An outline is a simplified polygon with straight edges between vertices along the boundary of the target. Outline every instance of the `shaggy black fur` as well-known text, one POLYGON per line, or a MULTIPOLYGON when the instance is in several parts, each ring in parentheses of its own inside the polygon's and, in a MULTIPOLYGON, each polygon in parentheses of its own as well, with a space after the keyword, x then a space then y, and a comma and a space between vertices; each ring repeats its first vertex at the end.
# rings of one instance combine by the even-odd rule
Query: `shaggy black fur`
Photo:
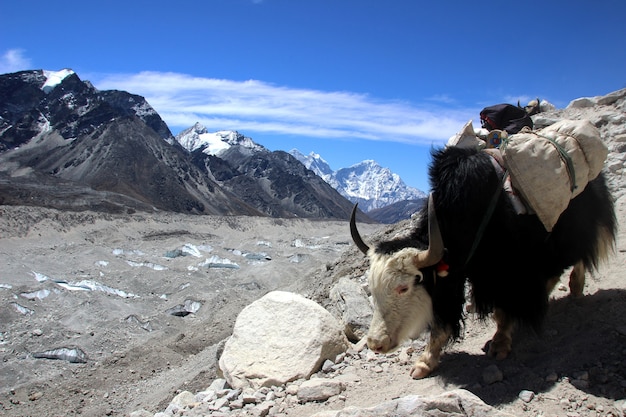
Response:
MULTIPOLYGON (((455 338, 459 336, 463 319, 464 285, 467 279, 471 283, 475 309, 481 317, 486 317, 496 306, 518 321, 538 329, 548 308, 547 282, 581 259, 589 270, 596 267, 601 255, 599 241, 607 240, 606 247, 612 247, 615 239, 617 224, 614 212, 613 201, 602 174, 588 184, 584 191, 572 201, 550 234, 536 216, 516 214, 507 196, 501 192, 494 212, 480 240, 477 250, 470 259, 470 251, 492 198, 502 184, 487 154, 478 150, 449 147, 441 150, 433 150, 429 175, 438 219, 446 249, 444 260, 449 266, 448 276, 435 279, 432 267, 424 271, 426 289, 431 294, 437 324, 451 328, 455 338)), ((377 252, 392 253, 404 247, 426 248, 428 244, 427 208, 424 207, 420 223, 408 238, 379 243, 377 252)))

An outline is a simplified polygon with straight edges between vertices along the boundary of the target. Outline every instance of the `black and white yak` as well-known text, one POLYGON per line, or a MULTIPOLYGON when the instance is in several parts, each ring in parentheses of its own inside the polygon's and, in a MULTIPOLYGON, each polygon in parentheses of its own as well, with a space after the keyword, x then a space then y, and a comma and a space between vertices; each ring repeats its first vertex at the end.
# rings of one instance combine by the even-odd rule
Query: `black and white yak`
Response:
POLYGON ((374 304, 374 313, 367 339, 369 348, 380 353, 391 351, 407 338, 415 338, 429 327, 431 333, 428 345, 410 371, 412 378, 422 378, 429 375, 438 365, 442 350, 448 342, 459 337, 464 317, 465 289, 466 280, 471 284, 472 304, 479 316, 484 318, 492 313, 498 328, 490 344, 488 354, 499 359, 505 358, 511 351, 513 326, 519 322, 538 328, 548 308, 549 295, 566 268, 573 266, 570 276, 570 289, 573 296, 582 296, 585 270, 595 268, 613 250, 617 227, 612 198, 602 173, 588 184, 571 202, 549 234, 536 215, 517 214, 505 192, 500 192, 502 181, 488 154, 480 150, 449 147, 433 151, 429 172, 431 191, 429 202, 422 210, 421 220, 409 236, 379 243, 374 247, 369 247, 358 233, 353 212, 350 225, 353 242, 369 257, 370 269, 368 278, 374 304))

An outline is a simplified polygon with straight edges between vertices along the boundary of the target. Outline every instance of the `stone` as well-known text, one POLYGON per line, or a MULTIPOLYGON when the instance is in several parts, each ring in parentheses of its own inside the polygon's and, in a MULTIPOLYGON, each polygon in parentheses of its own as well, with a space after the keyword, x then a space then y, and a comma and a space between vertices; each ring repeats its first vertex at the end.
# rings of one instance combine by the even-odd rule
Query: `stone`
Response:
POLYGON ((319 379, 313 379, 303 382, 298 389, 297 397, 300 402, 324 401, 333 396, 340 394, 346 387, 341 382, 328 379, 319 379))
POLYGON ((487 416, 500 417, 513 417, 513 415, 496 409, 486 404, 478 397, 469 391, 461 389, 456 389, 439 395, 429 396, 410 395, 382 403, 370 408, 347 407, 342 410, 324 411, 315 414, 311 417, 342 417, 366 415, 370 417, 387 417, 392 416, 397 417, 453 415, 459 417, 483 417, 487 416))
POLYGON ((183 408, 195 402, 196 402, 196 400, 195 395, 188 391, 182 391, 182 392, 175 396, 170 403, 172 406, 172 404, 177 406, 181 408, 183 408))
POLYGON ((28 398, 29 398, 30 401, 35 401, 39 399, 43 396, 43 392, 39 391, 37 391, 35 392, 30 394, 28 398))
POLYGON ((596 102, 593 98, 583 97, 571 101, 567 107, 568 109, 577 108, 582 108, 593 107, 596 103, 596 102))
POLYGON ((532 391, 526 390, 522 390, 518 395, 518 396, 523 402, 528 403, 532 401, 535 395, 536 394, 532 391))
POLYGON ((217 396, 215 392, 211 390, 204 390, 206 391, 202 391, 195 394, 195 400, 199 402, 209 402, 214 400, 218 397, 217 396))
POLYGON ((330 360, 326 360, 322 366, 322 372, 327 373, 331 372, 332 371, 335 364, 331 361, 330 360))
POLYGON ((251 412, 254 417, 263 417, 267 416, 270 412, 270 409, 274 406, 274 402, 264 402, 266 403, 259 404, 252 408, 251 412))
POLYGON ((299 387, 297 384, 291 384, 286 387, 285 391, 287 395, 297 395, 297 394, 299 387))
POLYGON ((233 390, 229 390, 224 397, 228 400, 231 401, 232 401, 238 398, 242 392, 242 390, 240 389, 237 389, 233 390))
POLYGON ((231 401, 229 405, 231 409, 235 410, 242 409, 244 406, 244 401, 241 399, 237 399, 232 401, 231 401))
POLYGON ((207 391, 209 390, 217 392, 218 391, 223 390, 225 389, 227 385, 227 381, 222 378, 218 378, 214 380, 208 388, 207 391))
POLYGON ((236 320, 232 335, 227 341, 219 361, 220 368, 228 384, 233 388, 254 388, 281 385, 294 380, 308 377, 320 369, 325 360, 334 360, 337 355, 347 350, 349 344, 338 321, 326 310, 318 304, 297 294, 281 291, 273 291, 243 309, 236 320))
POLYGON ((484 382, 489 385, 503 380, 503 372, 499 369, 497 365, 489 365, 483 370, 482 377, 484 382))
POLYGON ((259 400, 259 398, 253 394, 247 393, 243 393, 242 397, 241 395, 241 399, 243 402, 243 404, 256 404, 259 400))
POLYGON ((214 411, 219 410, 224 407, 227 407, 229 403, 229 401, 225 398, 219 398, 213 402, 209 408, 210 410, 214 411))
POLYGON ((626 89, 623 89, 613 92, 601 97, 599 97, 597 101, 599 105, 612 105, 622 98, 626 97, 626 89))
POLYGON ((148 410, 141 409, 139 410, 134 411, 130 413, 129 412, 129 417, 152 417, 155 415, 154 414, 147 411, 148 410))
POLYGON ((366 293, 360 284, 346 277, 342 277, 334 286, 329 293, 329 298, 332 303, 331 312, 343 322, 346 335, 351 342, 357 342, 363 338, 367 333, 373 314, 372 306, 366 293))

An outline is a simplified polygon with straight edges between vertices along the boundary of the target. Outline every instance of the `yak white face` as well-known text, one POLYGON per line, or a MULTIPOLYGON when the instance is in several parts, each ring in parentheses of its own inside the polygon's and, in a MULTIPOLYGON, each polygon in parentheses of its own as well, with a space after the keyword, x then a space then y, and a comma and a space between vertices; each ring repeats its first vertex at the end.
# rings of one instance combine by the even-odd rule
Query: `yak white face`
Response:
POLYGON ((414 259, 418 252, 416 248, 405 248, 394 254, 390 255, 376 254, 372 248, 368 253, 370 260, 370 268, 368 280, 374 303, 374 313, 368 334, 368 347, 376 352, 383 353, 396 349, 405 339, 418 337, 432 321, 433 315, 431 298, 423 286, 417 284, 423 280, 422 272, 414 265, 414 259))

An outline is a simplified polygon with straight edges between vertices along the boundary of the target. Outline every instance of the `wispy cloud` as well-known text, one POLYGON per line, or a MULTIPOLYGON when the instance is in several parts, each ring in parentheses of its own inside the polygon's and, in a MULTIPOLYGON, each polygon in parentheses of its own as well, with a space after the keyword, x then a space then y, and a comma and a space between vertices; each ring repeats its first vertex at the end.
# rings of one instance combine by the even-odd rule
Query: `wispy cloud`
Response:
POLYGON ((428 144, 445 140, 467 121, 467 115, 475 112, 461 109, 447 110, 436 110, 401 101, 380 100, 367 95, 340 91, 331 92, 309 89, 302 89, 279 86, 256 80, 241 81, 196 77, 178 73, 143 72, 135 74, 115 74, 97 77, 91 80, 98 89, 119 89, 144 96, 171 128, 186 128, 197 122, 204 124, 209 130, 237 130, 251 136, 254 132, 327 138, 348 138, 428 144))
POLYGON ((0 58, 0 73, 9 73, 24 70, 30 69, 31 63, 30 59, 26 58, 22 49, 10 49, 5 52, 0 58))

